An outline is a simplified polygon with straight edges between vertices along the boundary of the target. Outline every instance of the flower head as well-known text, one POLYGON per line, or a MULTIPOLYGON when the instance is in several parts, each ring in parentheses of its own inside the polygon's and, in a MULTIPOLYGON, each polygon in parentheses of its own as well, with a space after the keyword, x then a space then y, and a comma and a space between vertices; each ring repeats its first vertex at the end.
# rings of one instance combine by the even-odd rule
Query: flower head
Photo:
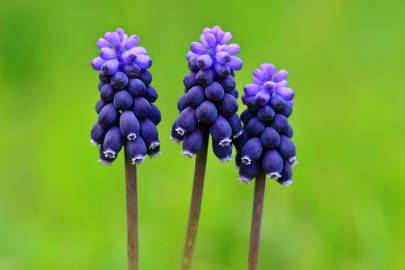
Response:
POLYGON ((97 123, 93 127, 91 133, 91 142, 100 146, 100 161, 105 164, 109 164, 115 160, 122 147, 125 146, 126 152, 131 159, 133 164, 143 162, 145 155, 154 156, 159 153, 160 145, 156 126, 161 120, 160 110, 153 103, 157 98, 157 92, 150 84, 153 76, 147 69, 153 64, 145 48, 138 46, 140 40, 137 35, 129 36, 120 28, 113 32, 108 32, 96 42, 99 49, 99 56, 93 59, 92 67, 99 72, 99 82, 100 99, 96 105, 96 111, 99 115, 97 123))
POLYGON ((231 32, 224 32, 218 25, 212 28, 205 28, 200 38, 200 42, 192 42, 190 49, 186 56, 190 72, 186 74, 183 81, 185 88, 185 93, 180 98, 177 105, 180 113, 173 126, 172 131, 172 137, 176 142, 183 141, 183 153, 190 157, 199 152, 203 144, 204 132, 209 132, 212 137, 213 149, 214 154, 222 161, 226 161, 230 159, 232 152, 232 140, 242 134, 242 126, 239 118, 237 114, 238 106, 237 100, 238 94, 234 77, 234 71, 242 68, 242 60, 235 55, 239 53, 240 49, 238 44, 229 44, 232 38, 231 32))
POLYGON ((287 77, 288 73, 284 70, 277 71, 273 64, 263 64, 253 72, 253 82, 244 87, 245 93, 242 99, 248 108, 242 113, 241 118, 243 125, 243 134, 237 140, 236 144, 238 152, 236 159, 236 163, 239 167, 240 178, 244 182, 248 183, 259 174, 262 169, 270 179, 275 179, 280 183, 284 185, 288 185, 292 183, 292 172, 291 167, 296 164, 296 151, 295 146, 291 139, 293 135, 292 129, 288 122, 288 118, 292 112, 294 94, 292 89, 288 88, 287 77))

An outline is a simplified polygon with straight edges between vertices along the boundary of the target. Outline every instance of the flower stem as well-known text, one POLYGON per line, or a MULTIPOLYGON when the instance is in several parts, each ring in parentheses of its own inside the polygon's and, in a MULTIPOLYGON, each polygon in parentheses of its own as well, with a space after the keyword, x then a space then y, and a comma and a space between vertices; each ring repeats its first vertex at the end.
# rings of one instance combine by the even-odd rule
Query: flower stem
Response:
POLYGON ((263 205, 264 201, 265 183, 265 174, 262 170, 256 178, 255 184, 254 199, 253 208, 251 229, 250 242, 249 254, 248 263, 248 270, 257 270, 257 265, 259 253, 260 235, 262 216, 263 205))
POLYGON ((128 248, 128 270, 138 270, 139 266, 138 249, 138 237, 137 204, 137 188, 136 165, 132 164, 130 159, 126 153, 125 155, 125 161, 126 183, 126 188, 127 210, 127 226, 128 248))
POLYGON ((197 155, 195 165, 194 179, 191 203, 189 214, 189 219, 186 238, 184 245, 184 250, 182 262, 182 270, 187 270, 191 269, 191 264, 197 233, 199 221, 200 214, 204 180, 207 157, 208 141, 208 132, 204 131, 203 145, 200 151, 197 155))

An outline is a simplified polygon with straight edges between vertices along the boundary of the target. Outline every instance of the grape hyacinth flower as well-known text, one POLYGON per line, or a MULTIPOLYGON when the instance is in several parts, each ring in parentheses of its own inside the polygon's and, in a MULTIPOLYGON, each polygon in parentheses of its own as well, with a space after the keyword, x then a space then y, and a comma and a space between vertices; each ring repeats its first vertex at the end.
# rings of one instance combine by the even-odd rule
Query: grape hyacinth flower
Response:
POLYGON ((243 134, 236 143, 237 148, 236 163, 239 168, 239 172, 241 180, 246 183, 250 183, 256 177, 249 257, 249 270, 255 270, 257 266, 259 245, 260 231, 266 175, 271 179, 274 179, 282 185, 287 186, 292 183, 292 168, 296 163, 296 151, 295 146, 291 139, 293 135, 293 131, 288 121, 288 117, 292 114, 292 109, 294 102, 294 92, 288 85, 287 79, 288 73, 285 69, 277 70, 273 64, 263 64, 253 72, 253 82, 244 87, 244 94, 242 98, 243 103, 247 105, 247 109, 241 114, 241 119, 243 123, 243 134))
POLYGON ((152 64, 152 60, 144 47, 138 46, 140 40, 137 35, 129 36, 120 28, 113 32, 108 32, 96 42, 99 49, 99 56, 93 59, 92 64, 93 69, 99 71, 99 88, 100 98, 96 105, 96 111, 98 115, 98 120, 91 130, 91 142, 99 146, 100 162, 110 165, 117 157, 123 147, 125 151, 125 158, 127 193, 128 237, 128 269, 133 270, 138 269, 137 205, 136 182, 136 169, 135 165, 143 162, 146 155, 152 157, 158 154, 160 149, 157 126, 162 118, 159 109, 153 104, 157 98, 157 92, 151 85, 152 75, 148 70, 152 64))
POLYGON ((182 142, 183 154, 190 157, 197 155, 196 162, 193 191, 191 204, 189 221, 183 256, 182 269, 190 269, 192 255, 195 242, 200 210, 207 152, 208 138, 211 134, 213 153, 222 161, 231 160, 233 140, 239 137, 242 133, 242 125, 237 112, 238 108, 236 83, 234 77, 234 71, 242 69, 242 60, 236 56, 240 50, 240 46, 235 43, 228 44, 232 39, 231 32, 224 32, 218 25, 212 28, 205 28, 200 37, 200 41, 191 43, 190 50, 186 55, 189 71, 185 76, 183 81, 185 89, 184 93, 178 101, 177 106, 180 113, 173 125, 171 138, 177 142, 182 142))

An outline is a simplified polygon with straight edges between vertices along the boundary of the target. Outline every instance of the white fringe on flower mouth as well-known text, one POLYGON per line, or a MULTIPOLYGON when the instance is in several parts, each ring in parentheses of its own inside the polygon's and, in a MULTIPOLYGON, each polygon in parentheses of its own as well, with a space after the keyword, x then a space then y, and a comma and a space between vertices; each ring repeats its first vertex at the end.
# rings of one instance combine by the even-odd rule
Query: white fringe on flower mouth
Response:
POLYGON ((243 130, 242 130, 237 133, 238 134, 233 135, 234 140, 235 139, 239 137, 243 134, 243 130))
POLYGON ((137 137, 138 136, 134 133, 129 133, 127 137, 128 140, 131 141, 135 140, 137 137))
POLYGON ((149 145, 149 149, 154 149, 160 145, 160 142, 158 141, 154 141, 150 143, 152 144, 149 145))
POLYGON ((228 146, 232 141, 233 140, 229 138, 225 138, 218 143, 218 144, 223 147, 228 146))
POLYGON ((115 159, 116 157, 116 152, 110 149, 105 149, 107 150, 103 151, 104 156, 107 158, 115 159))
POLYGON ((183 136, 185 134, 185 130, 183 128, 179 127, 178 127, 174 130, 181 136, 183 136))
POLYGON ((287 187, 292 184, 293 184, 293 180, 291 179, 288 180, 281 183, 282 186, 287 187))
POLYGON ((241 157, 241 162, 246 165, 250 165, 252 162, 251 158, 249 156, 245 155, 246 156, 241 157))
POLYGON ((250 179, 242 176, 240 176, 240 181, 243 183, 248 185, 249 183, 250 185, 250 179))
POLYGON ((104 160, 100 159, 97 161, 104 165, 109 166, 111 166, 112 162, 111 162, 104 160))
POLYGON ((177 140, 179 139, 172 137, 174 136, 169 136, 169 138, 177 144, 181 143, 180 142, 180 140, 177 140))
POLYGON ((195 154, 187 150, 183 150, 182 154, 183 152, 183 156, 184 155, 190 158, 193 158, 195 154))
POLYGON ((145 156, 141 155, 137 155, 131 159, 131 163, 134 165, 136 164, 140 164, 144 162, 145 156))
POLYGON ((271 179, 276 180, 280 178, 281 176, 281 174, 280 173, 276 171, 277 172, 271 172, 266 175, 271 179))
POLYGON ((298 162, 296 156, 292 157, 289 159, 289 161, 290 165, 293 166, 297 165, 298 162))
POLYGON ((225 157, 221 159, 219 160, 224 163, 229 161, 232 160, 232 155, 225 157))
POLYGON ((90 141, 91 145, 92 144, 96 146, 101 144, 98 143, 92 139, 90 141))

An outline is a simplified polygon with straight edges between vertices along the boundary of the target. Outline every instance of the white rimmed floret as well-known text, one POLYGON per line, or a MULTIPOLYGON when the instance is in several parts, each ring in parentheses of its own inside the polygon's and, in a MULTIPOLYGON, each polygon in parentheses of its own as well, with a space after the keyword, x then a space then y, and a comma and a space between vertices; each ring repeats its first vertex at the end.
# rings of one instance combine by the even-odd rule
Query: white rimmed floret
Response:
POLYGON ((276 171, 277 172, 271 172, 266 175, 271 179, 277 180, 278 179, 282 176, 281 175, 280 173, 276 171))
POLYGON ((160 142, 158 141, 154 141, 150 143, 149 148, 149 149, 153 149, 157 148, 160 144, 160 142))
POLYGON ((291 166, 293 166, 297 165, 298 162, 296 156, 292 156, 294 157, 289 158, 289 160, 288 160, 291 166))
POLYGON ((127 135, 127 139, 130 141, 134 141, 137 137, 136 133, 130 133, 127 135))
POLYGON ((285 187, 286 187, 292 184, 293 184, 293 180, 291 179, 284 181, 280 184, 285 187))
POLYGON ((185 133, 185 129, 181 128, 182 127, 178 127, 174 129, 176 130, 175 131, 181 136, 183 136, 185 133))
POLYGON ((223 147, 230 145, 232 143, 232 139, 228 138, 225 138, 221 140, 218 144, 223 147))
POLYGON ((115 159, 116 157, 116 152, 110 149, 107 149, 103 151, 103 153, 106 158, 115 159))
POLYGON ((137 155, 131 159, 131 162, 134 166, 135 164, 139 164, 143 163, 143 162, 145 158, 145 156, 141 155, 137 155))
POLYGON ((184 155, 190 158, 193 158, 195 154, 190 151, 187 150, 183 150, 182 154, 183 152, 183 156, 184 155))
POLYGON ((246 155, 241 157, 241 162, 246 165, 250 165, 252 163, 252 159, 248 156, 246 155))

